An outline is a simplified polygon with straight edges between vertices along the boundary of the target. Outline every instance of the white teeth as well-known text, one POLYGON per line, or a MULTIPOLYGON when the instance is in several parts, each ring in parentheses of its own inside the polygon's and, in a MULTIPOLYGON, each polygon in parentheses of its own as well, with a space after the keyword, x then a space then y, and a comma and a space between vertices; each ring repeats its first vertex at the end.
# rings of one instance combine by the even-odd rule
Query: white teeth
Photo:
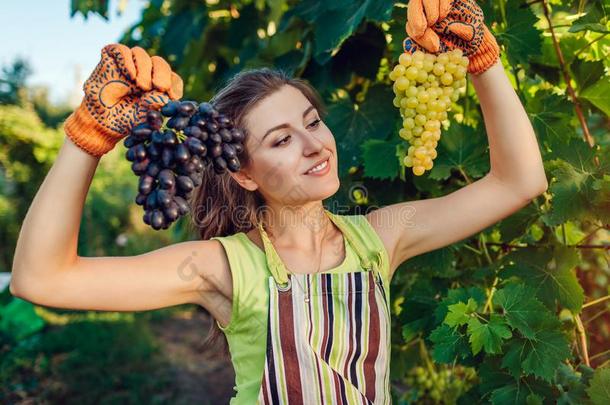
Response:
POLYGON ((309 170, 307 173, 314 173, 322 170, 327 166, 328 162, 328 160, 326 160, 326 161, 315 167, 309 170))

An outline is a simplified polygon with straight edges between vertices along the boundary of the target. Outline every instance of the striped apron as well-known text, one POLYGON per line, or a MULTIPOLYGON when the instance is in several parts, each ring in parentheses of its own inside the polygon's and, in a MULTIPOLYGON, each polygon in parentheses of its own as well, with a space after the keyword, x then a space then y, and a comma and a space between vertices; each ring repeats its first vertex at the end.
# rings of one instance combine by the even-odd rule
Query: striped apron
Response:
POLYGON ((346 273, 288 274, 261 224, 259 228, 265 249, 267 263, 272 274, 269 278, 269 306, 265 365, 257 404, 391 404, 389 383, 390 339, 390 306, 386 299, 384 282, 379 270, 379 260, 370 260, 365 254, 366 250, 334 214, 325 210, 359 257, 359 268, 346 273))

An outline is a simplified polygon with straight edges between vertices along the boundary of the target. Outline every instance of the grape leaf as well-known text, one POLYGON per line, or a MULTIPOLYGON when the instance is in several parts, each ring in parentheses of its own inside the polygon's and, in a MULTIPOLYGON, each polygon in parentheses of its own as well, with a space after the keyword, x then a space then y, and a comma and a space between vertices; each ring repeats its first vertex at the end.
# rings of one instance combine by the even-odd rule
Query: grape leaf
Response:
POLYGON ((389 48, 391 51, 391 56, 393 61, 397 62, 398 58, 404 51, 402 44, 402 41, 406 38, 405 23, 407 12, 407 7, 400 7, 400 3, 397 3, 392 10, 392 19, 388 22, 389 26, 387 33, 391 35, 391 41, 389 44, 389 48))
POLYGON ((564 161, 557 160, 548 163, 554 167, 550 171, 555 179, 548 188, 552 195, 552 202, 551 209, 540 217, 549 226, 557 226, 569 220, 578 219, 584 214, 584 210, 588 207, 589 203, 587 195, 587 191, 590 181, 588 173, 580 171, 574 166, 564 161))
POLYGON ((338 52, 334 56, 332 62, 333 70, 333 75, 349 77, 353 73, 360 76, 375 80, 378 72, 380 63, 385 51, 387 44, 384 31, 376 23, 368 22, 359 29, 342 44, 338 52), (366 58, 361 56, 366 54, 366 58))
POLYGON ((524 385, 524 384, 515 383, 511 383, 493 391, 490 398, 493 405, 518 404, 527 404, 527 397, 530 393, 524 385))
POLYGON ((434 320, 433 312, 439 303, 433 297, 438 287, 432 283, 430 279, 418 279, 412 287, 409 294, 406 294, 404 300, 401 304, 401 309, 398 315, 398 320, 402 326, 402 331, 403 339, 408 342, 421 332, 428 333, 439 323, 434 320))
MULTIPOLYGON (((343 99, 331 105, 328 109, 327 123, 337 140, 337 145, 339 158, 339 175, 344 176, 351 166, 357 166, 361 157, 361 150, 360 146, 367 138, 385 139, 393 129, 399 116, 398 111, 392 107, 393 92, 387 85, 378 84, 370 87, 363 103, 356 105, 347 99, 343 99)), ((395 159, 393 151, 390 158, 395 159)))
POLYGON ((587 174, 594 172, 597 168, 594 161, 595 149, 590 148, 587 143, 580 138, 569 138, 571 139, 551 143, 549 144, 553 152, 547 157, 554 159, 560 159, 569 163, 575 167, 575 169, 582 173, 587 174))
POLYGON ((364 176, 372 178, 385 179, 393 179, 398 176, 399 162, 396 156, 396 147, 397 141, 386 141, 375 139, 368 139, 362 145, 362 155, 364 163, 364 176))
POLYGON ((526 234, 531 225, 537 220, 539 215, 536 207, 533 203, 528 205, 519 210, 508 217, 502 220, 498 226, 504 242, 509 242, 526 234))
POLYGON ((519 331, 523 335, 528 338, 535 338, 536 330, 544 326, 552 328, 558 327, 559 322, 536 297, 535 291, 532 287, 522 284, 517 284, 511 283, 496 292, 493 298, 493 302, 501 307, 504 311, 508 324, 519 331))
POLYGON ((321 64, 325 64, 331 59, 333 51, 343 43, 358 27, 364 18, 377 22, 389 20, 394 2, 387 0, 366 0, 325 2, 318 0, 305 0, 283 15, 283 22, 279 27, 284 28, 287 24, 287 20, 293 16, 299 16, 313 25, 315 42, 314 51, 314 59, 321 64))
POLYGON ((109 2, 104 0, 71 0, 71 8, 70 17, 73 17, 77 12, 81 13, 85 20, 87 20, 90 12, 99 15, 107 21, 109 20, 108 9, 109 11, 109 2))
POLYGON ((603 78, 580 92, 580 97, 581 97, 589 101, 603 112, 604 112, 606 116, 610 116, 610 77, 603 77, 603 78))
POLYGON ((512 252, 502 260, 514 262, 505 266, 501 273, 503 277, 517 276, 526 284, 536 290, 536 296, 549 308, 556 308, 556 300, 563 306, 575 313, 580 312, 584 299, 584 292, 573 270, 581 261, 578 250, 574 248, 558 246, 547 250, 542 250, 534 248, 524 248, 512 252))
POLYGON ((534 375, 550 382, 553 378, 556 370, 564 359, 570 356, 570 348, 568 340, 562 332, 558 330, 545 329, 538 327, 531 338, 515 338, 510 340, 507 344, 507 350, 502 361, 502 366, 507 368, 512 375, 517 378, 523 373, 527 375, 534 375))
POLYGON ((576 59, 571 63, 570 67, 573 73, 573 77, 581 90, 586 88, 596 83, 601 78, 604 76, 604 65, 602 61, 586 61, 582 59, 576 59))
POLYGON ((593 190, 595 190, 593 197, 590 202, 591 204, 591 209, 590 213, 604 223, 610 223, 610 176, 604 174, 604 179, 593 181, 592 186, 593 190))
POLYGON ((498 39, 505 47, 509 61, 514 64, 519 63, 526 64, 531 55, 540 55, 542 43, 541 32, 536 27, 538 19, 529 7, 521 7, 521 2, 518 0, 508 0, 505 7, 507 25, 504 31, 498 34, 498 39))
MULTIPOLYGON (((559 44, 566 64, 570 64, 576 57, 576 53, 588 43, 587 39, 583 36, 563 36, 559 44)), ((534 55, 531 61, 551 67, 560 68, 557 54, 553 43, 550 39, 542 42, 542 51, 541 55, 534 55)))
POLYGON ((436 277, 449 278, 457 276, 459 273, 456 269, 455 262, 456 244, 448 246, 418 255, 408 260, 409 266, 413 271, 416 271, 431 277, 435 276, 436 277))
POLYGON ((591 400, 594 405, 607 405, 610 401, 610 368, 597 368, 591 380, 589 386, 586 390, 591 400))
POLYGON ((467 330, 470 336, 469 340, 471 344, 472 350, 474 355, 478 354, 483 347, 485 348, 485 352, 489 354, 497 354, 501 353, 502 340, 510 338, 512 334, 503 317, 497 314, 491 314, 489 321, 486 323, 482 323, 478 318, 474 317, 469 318, 467 330))
POLYGON ((467 303, 461 302, 447 306, 449 311, 446 316, 444 322, 448 325, 452 327, 463 325, 467 323, 471 317, 470 315, 477 310, 477 304, 475 300, 471 298, 469 298, 467 303))
POLYGON ((566 128, 570 127, 570 118, 573 114, 573 107, 569 101, 564 97, 554 94, 547 90, 538 90, 535 95, 527 99, 526 106, 526 110, 531 120, 537 136, 543 141, 559 143, 560 142, 565 143, 567 137, 575 137, 578 135, 568 133, 576 131, 569 131, 566 135, 566 128))
POLYGON ((603 1, 596 1, 592 2, 589 2, 586 14, 573 22, 568 32, 578 32, 588 30, 601 33, 609 33, 610 31, 607 26, 608 20, 609 22, 608 16, 610 13, 610 5, 603 1))
POLYGON ((161 41, 160 45, 162 54, 169 58, 177 65, 181 65, 185 56, 185 52, 187 45, 193 40, 200 36, 208 21, 208 14, 206 9, 199 8, 191 9, 189 8, 173 14, 166 20, 165 31, 161 37, 161 41))
POLYGON ((489 157, 487 151, 487 142, 483 140, 483 134, 479 131, 469 126, 463 125, 456 122, 452 122, 448 130, 444 131, 438 146, 438 155, 434 162, 434 166, 430 172, 429 177, 435 180, 444 180, 450 177, 450 173, 451 169, 462 169, 470 176, 474 178, 481 177, 489 171, 489 157))
POLYGON ((462 301, 463 302, 468 302, 471 298, 477 302, 477 307, 481 307, 485 304, 486 298, 485 292, 481 287, 475 286, 465 288, 456 288, 448 290, 446 297, 442 299, 434 311, 434 315, 437 323, 443 322, 449 311, 448 307, 452 304, 462 301))
POLYGON ((442 324, 432 331, 428 338, 434 343, 432 351, 432 356, 435 361, 441 363, 451 363, 456 359, 465 359, 470 357, 470 349, 468 345, 467 336, 459 332, 456 328, 452 328, 446 324, 442 324))
POLYGON ((557 405, 577 405, 585 403, 588 399, 586 391, 586 377, 583 375, 578 375, 571 365, 566 364, 562 362, 559 366, 556 372, 555 381, 560 392, 560 394, 557 399, 557 405))
POLYGON ((492 404, 510 405, 523 404, 527 404, 529 395, 536 395, 545 398, 553 398, 553 388, 542 381, 529 377, 515 379, 508 373, 504 370, 500 368, 500 360, 495 356, 486 356, 480 366, 478 371, 481 381, 478 387, 479 394, 480 399, 486 399, 481 403, 488 403, 488 397, 492 404))

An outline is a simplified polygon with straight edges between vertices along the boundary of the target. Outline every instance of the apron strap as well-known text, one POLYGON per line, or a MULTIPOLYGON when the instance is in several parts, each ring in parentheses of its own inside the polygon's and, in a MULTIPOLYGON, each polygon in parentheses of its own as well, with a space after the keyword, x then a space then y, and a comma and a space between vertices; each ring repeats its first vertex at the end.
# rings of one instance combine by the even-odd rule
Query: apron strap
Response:
MULTIPOLYGON (((370 260, 365 247, 357 238, 353 238, 351 232, 344 223, 339 215, 336 215, 324 208, 325 212, 331 220, 341 231, 343 236, 355 251, 359 259, 361 267, 367 271, 374 269, 379 273, 379 271, 383 257, 382 253, 377 251, 376 260, 370 260)), ((263 227, 262 222, 258 222, 258 228, 264 245, 266 258, 268 266, 273 276, 278 284, 284 285, 289 282, 288 272, 283 262, 276 251, 263 227)))
POLYGON ((287 270, 283 262, 274 248, 266 232, 263 227, 262 222, 259 222, 258 225, 259 232, 264 246, 267 264, 274 278, 278 284, 286 284, 288 281, 288 275, 287 270))

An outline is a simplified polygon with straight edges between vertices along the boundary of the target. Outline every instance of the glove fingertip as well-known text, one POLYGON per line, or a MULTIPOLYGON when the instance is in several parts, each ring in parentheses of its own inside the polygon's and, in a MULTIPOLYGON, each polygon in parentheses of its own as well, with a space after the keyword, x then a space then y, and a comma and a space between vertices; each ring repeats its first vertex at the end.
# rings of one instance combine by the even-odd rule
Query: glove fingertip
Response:
POLYGON ((449 13, 451 9, 452 4, 452 0, 440 0, 439 11, 439 20, 446 18, 449 13))
POLYGON ((172 71, 171 76, 171 84, 170 88, 168 92, 170 99, 175 100, 182 98, 183 94, 183 81, 181 77, 179 75, 172 71))
POLYGON ((137 74, 136 68, 133 60, 133 56, 131 51, 126 45, 120 44, 112 44, 107 46, 108 50, 108 55, 114 59, 118 67, 127 78, 132 81, 135 81, 137 74))
POLYGON ((170 89, 171 85, 171 68, 167 62, 162 58, 158 56, 152 56, 151 59, 153 67, 152 72, 152 82, 154 87, 158 90, 162 92, 166 92, 170 89))

